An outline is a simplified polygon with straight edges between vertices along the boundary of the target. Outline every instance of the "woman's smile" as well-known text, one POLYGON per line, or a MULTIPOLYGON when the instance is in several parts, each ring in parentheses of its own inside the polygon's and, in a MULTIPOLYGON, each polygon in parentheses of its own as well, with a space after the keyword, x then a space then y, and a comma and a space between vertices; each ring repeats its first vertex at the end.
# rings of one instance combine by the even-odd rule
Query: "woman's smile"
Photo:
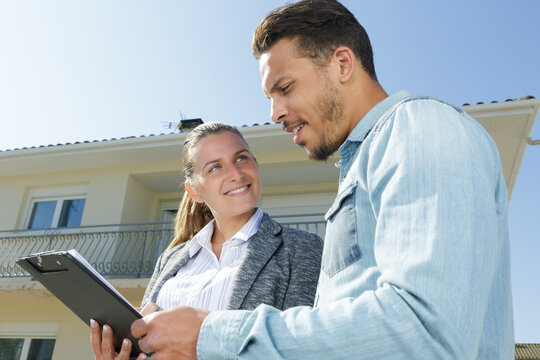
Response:
POLYGON ((237 195, 242 193, 247 192, 248 189, 250 185, 246 185, 229 191, 224 194, 226 195, 237 195))

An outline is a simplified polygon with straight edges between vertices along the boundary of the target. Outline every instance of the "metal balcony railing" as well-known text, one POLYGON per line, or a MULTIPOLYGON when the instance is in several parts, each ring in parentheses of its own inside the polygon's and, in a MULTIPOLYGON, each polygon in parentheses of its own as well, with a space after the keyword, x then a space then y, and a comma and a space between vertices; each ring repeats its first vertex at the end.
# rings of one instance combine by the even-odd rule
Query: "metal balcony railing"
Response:
MULTIPOLYGON (((63 250, 76 249, 98 272, 107 277, 116 278, 141 278, 150 277, 159 256, 169 244, 173 234, 170 223, 166 222, 148 223, 87 226, 73 228, 59 228, 36 230, 20 230, 0 231, 0 278, 26 277, 30 275, 14 262, 20 257, 39 252, 51 250, 63 250)), ((323 238, 325 229, 325 223, 321 214, 272 216, 283 225, 316 233, 323 238)))
POLYGON ((19 257, 39 252, 51 250, 64 250, 75 249, 102 275, 114 277, 125 277, 132 278, 147 277, 151 275, 158 256, 165 249, 169 242, 172 234, 170 223, 143 223, 139 224, 131 224, 90 226, 71 228, 56 228, 43 230, 5 231, 1 232, 0 243, 0 277, 13 277, 28 276, 30 275, 14 262, 19 257))

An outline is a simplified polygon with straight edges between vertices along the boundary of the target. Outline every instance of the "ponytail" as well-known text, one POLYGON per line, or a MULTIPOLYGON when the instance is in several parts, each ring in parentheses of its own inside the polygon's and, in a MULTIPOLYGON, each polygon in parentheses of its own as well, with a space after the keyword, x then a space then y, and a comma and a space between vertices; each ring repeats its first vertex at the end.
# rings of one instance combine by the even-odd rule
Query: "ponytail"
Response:
POLYGON ((193 200, 187 191, 185 191, 174 221, 174 237, 166 250, 168 250, 187 241, 193 237, 209 222, 213 219, 213 216, 206 204, 197 202, 193 200))

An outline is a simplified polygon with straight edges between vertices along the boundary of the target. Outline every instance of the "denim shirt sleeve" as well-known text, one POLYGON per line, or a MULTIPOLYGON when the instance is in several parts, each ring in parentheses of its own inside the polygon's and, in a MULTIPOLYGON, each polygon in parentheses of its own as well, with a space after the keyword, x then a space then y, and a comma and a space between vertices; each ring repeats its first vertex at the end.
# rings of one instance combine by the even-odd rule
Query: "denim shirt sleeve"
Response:
POLYGON ((356 217, 361 257, 358 261, 337 264, 331 270, 332 278, 321 275, 319 286, 332 300, 319 302, 315 308, 299 307, 282 312, 264 305, 251 312, 216 312, 207 317, 201 329, 198 346, 199 359, 342 359, 410 359, 513 358, 513 338, 507 221, 507 194, 496 146, 479 124, 460 110, 433 100, 409 102, 401 106, 385 121, 376 125, 358 151, 359 160, 350 171, 357 171, 358 181, 355 190, 355 202, 367 197, 375 222, 356 217), (375 226, 367 232, 365 236, 361 228, 375 226))

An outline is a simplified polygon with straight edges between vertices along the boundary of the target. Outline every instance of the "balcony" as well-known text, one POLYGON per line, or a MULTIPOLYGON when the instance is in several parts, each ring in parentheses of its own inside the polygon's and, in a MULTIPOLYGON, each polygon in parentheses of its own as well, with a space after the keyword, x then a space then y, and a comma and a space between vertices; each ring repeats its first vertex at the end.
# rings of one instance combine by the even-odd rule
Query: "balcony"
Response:
MULTIPOLYGON (((75 249, 101 274, 110 278, 147 278, 151 276, 157 259, 169 243, 173 234, 170 223, 166 222, 153 223, 121 224, 75 227, 77 228, 58 228, 38 230, 18 230, 0 231, 0 278, 30 277, 30 275, 15 263, 17 258, 34 253, 51 250, 64 250, 75 249)), ((287 226, 312 232, 324 237, 325 223, 322 214, 304 214, 300 215, 273 216, 274 219, 287 226)))

